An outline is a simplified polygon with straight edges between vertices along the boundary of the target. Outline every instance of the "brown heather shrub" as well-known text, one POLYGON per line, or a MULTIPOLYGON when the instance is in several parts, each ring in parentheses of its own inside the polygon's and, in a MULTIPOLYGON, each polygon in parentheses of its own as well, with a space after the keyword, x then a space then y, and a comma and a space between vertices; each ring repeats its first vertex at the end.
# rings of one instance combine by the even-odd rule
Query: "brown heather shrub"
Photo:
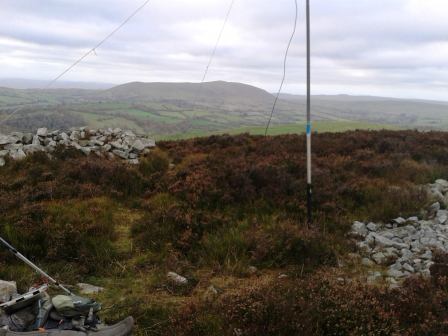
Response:
POLYGON ((448 331, 447 282, 442 285, 434 285, 429 281, 421 279, 412 279, 406 282, 402 289, 390 291, 376 287, 370 287, 356 281, 345 282, 336 280, 342 273, 331 271, 321 271, 303 279, 273 279, 269 281, 254 281, 249 285, 223 293, 215 302, 196 301, 186 305, 173 320, 166 334, 187 335, 207 335, 206 331, 211 335, 234 335, 235 330, 240 330, 243 335, 365 335, 402 335, 415 336, 446 335, 448 331))
POLYGON ((95 198, 88 200, 75 200, 64 202, 59 201, 47 203, 41 203, 21 208, 11 220, 1 227, 0 233, 24 254, 37 259, 43 259, 49 261, 56 261, 60 260, 82 264, 86 270, 97 270, 109 263, 114 256, 114 249, 111 242, 115 239, 115 227, 117 222, 115 215, 117 205, 105 198, 95 198))

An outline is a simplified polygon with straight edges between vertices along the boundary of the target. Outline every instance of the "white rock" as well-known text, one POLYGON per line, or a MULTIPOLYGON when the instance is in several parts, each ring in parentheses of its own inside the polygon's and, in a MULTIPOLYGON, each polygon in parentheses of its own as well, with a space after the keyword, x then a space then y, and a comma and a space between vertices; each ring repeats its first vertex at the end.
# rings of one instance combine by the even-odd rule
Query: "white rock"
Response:
POLYGON ((388 274, 390 277, 397 278, 401 278, 405 276, 406 275, 402 272, 398 270, 394 269, 390 269, 388 270, 388 274))
POLYGON ((29 154, 41 151, 45 151, 45 147, 39 144, 31 144, 23 146, 23 151, 26 153, 24 154, 29 154))
POLYGON ((356 221, 356 222, 353 223, 352 227, 352 231, 353 233, 362 237, 363 237, 367 236, 368 232, 366 225, 364 223, 356 221))
POLYGON ((432 259, 432 251, 430 250, 426 250, 425 253, 420 256, 421 259, 430 260, 432 259))
POLYGON ((174 272, 168 272, 167 277, 169 280, 178 285, 187 285, 188 283, 188 279, 174 272))
POLYGON ((42 137, 46 137, 48 134, 48 129, 46 128, 38 128, 36 135, 42 137))
POLYGON ((132 148, 137 151, 142 151, 146 148, 145 147, 142 141, 138 139, 133 143, 132 148))
POLYGON ((11 282, 0 280, 0 302, 6 302, 10 300, 13 296, 17 295, 17 287, 15 282, 11 282))
POLYGON ((371 232, 369 235, 370 237, 370 234, 373 238, 376 246, 387 248, 385 247, 393 247, 400 250, 404 248, 410 247, 406 244, 395 241, 384 237, 379 234, 371 232))
POLYGON ((4 158, 2 157, 0 157, 0 167, 3 167, 6 163, 4 158))
POLYGON ((10 157, 14 160, 21 160, 27 157, 26 156, 26 155, 22 149, 20 149, 16 151, 10 153, 10 157))
POLYGON ((403 265, 403 269, 411 273, 414 273, 415 271, 413 267, 407 263, 404 263, 403 265))
POLYGON ((116 149, 112 151, 112 153, 119 157, 123 159, 128 159, 129 154, 128 152, 116 149))
POLYGON ((104 289, 103 287, 95 286, 90 284, 84 283, 78 283, 77 286, 80 290, 81 294, 89 295, 96 294, 97 294, 103 291, 104 289))
POLYGON ((371 222, 367 224, 367 229, 370 231, 376 232, 378 228, 376 224, 371 222))
POLYGON ((400 217, 393 219, 392 222, 397 224, 400 225, 405 223, 407 221, 404 218, 400 217))
POLYGON ((383 264, 386 258, 386 256, 381 252, 379 252, 372 255, 372 259, 378 264, 383 264))

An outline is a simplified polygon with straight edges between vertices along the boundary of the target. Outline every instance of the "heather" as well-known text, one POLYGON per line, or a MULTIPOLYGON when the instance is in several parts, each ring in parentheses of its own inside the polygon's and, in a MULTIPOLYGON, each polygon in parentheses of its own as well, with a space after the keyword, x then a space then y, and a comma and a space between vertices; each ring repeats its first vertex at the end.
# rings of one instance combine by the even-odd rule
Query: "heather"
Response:
MULTIPOLYGON (((353 220, 383 221, 417 214, 430 201, 419 186, 448 176, 448 133, 405 131, 353 131, 339 134, 327 133, 314 136, 314 224, 310 227, 306 226, 305 191, 305 137, 294 135, 267 137, 243 135, 225 135, 162 143, 135 166, 58 147, 52 159, 39 152, 21 161, 10 161, 0 169, 0 233, 34 261, 45 267, 64 282, 89 281, 107 288, 98 298, 110 306, 103 314, 111 322, 131 313, 137 320, 137 335, 294 335, 442 335, 448 332, 446 325, 448 293, 445 288, 445 259, 441 255, 432 280, 416 278, 407 280, 400 289, 390 290, 387 286, 367 285, 362 268, 351 262, 350 255, 356 248, 347 235, 353 220), (189 278, 188 286, 180 287, 169 283, 165 277, 170 270, 189 278)), ((0 278, 17 279, 23 288, 38 279, 17 261, 1 251, 0 278)))

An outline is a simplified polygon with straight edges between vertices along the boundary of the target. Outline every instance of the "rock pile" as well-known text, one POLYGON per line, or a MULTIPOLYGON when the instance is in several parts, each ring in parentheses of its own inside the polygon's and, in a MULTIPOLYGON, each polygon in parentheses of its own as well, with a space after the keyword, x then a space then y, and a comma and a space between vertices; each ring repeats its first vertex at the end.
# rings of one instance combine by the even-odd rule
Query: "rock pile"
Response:
POLYGON ((155 141, 145 137, 136 135, 131 131, 126 131, 119 128, 113 129, 90 129, 86 127, 74 128, 67 131, 48 131, 47 128, 39 128, 35 134, 29 133, 14 132, 8 135, 0 135, 0 166, 5 165, 5 158, 8 157, 14 160, 19 160, 24 158, 29 154, 40 151, 50 153, 54 151, 57 146, 63 146, 75 148, 87 155, 93 153, 99 156, 105 156, 111 158, 117 157, 127 161, 132 164, 138 164, 140 155, 147 153, 151 147, 155 147, 155 141))
POLYGON ((388 267, 385 274, 378 272, 371 272, 370 281, 374 281, 383 277, 391 283, 414 274, 426 277, 430 276, 430 268, 433 264, 433 252, 437 250, 446 253, 448 252, 448 210, 441 210, 441 201, 444 207, 447 205, 444 200, 448 200, 448 181, 438 179, 434 184, 428 185, 427 189, 430 195, 438 200, 428 208, 426 219, 420 219, 416 217, 411 217, 406 219, 399 217, 386 224, 355 222, 352 226, 352 234, 362 239, 357 243, 362 258, 362 264, 366 266, 380 265, 388 267))

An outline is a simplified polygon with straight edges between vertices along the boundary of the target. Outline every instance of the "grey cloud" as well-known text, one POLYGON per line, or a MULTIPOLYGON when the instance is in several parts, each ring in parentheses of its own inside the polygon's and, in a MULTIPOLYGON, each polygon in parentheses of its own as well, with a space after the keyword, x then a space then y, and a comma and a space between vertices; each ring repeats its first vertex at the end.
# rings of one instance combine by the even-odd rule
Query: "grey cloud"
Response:
MULTIPOLYGON (((444 19, 448 14, 448 7, 440 0, 427 0, 419 2, 415 0, 312 0, 313 28, 313 76, 318 93, 357 93, 405 96, 422 92, 420 98, 443 97, 448 73, 448 22, 444 19), (428 13, 421 8, 421 3, 441 6, 439 11, 430 8, 428 13)), ((97 81, 99 73, 105 81, 118 83, 131 80, 199 81, 216 39, 230 0, 152 0, 144 10, 93 55, 67 75, 66 80, 97 81)), ((3 70, 0 76, 50 79, 103 38, 144 0, 0 0, 0 66, 3 70)), ((236 0, 229 22, 207 78, 249 82, 272 91, 276 89, 281 75, 283 54, 291 31, 294 6, 294 0, 236 0)), ((304 3, 300 1, 298 29, 288 62, 287 92, 303 93, 305 56, 304 3)))

